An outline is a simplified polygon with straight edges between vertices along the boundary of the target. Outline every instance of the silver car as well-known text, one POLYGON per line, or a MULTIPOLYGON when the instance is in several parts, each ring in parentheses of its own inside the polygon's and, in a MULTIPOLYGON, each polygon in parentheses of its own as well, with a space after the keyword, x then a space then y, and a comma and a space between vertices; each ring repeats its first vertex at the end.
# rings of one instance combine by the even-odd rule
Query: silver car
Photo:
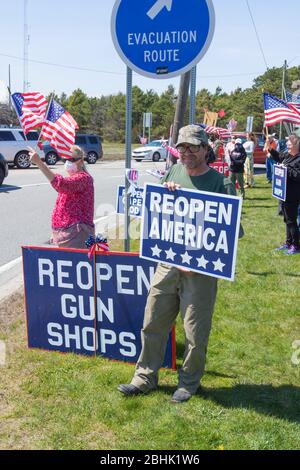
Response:
MULTIPOLYGON (((34 131, 27 133, 27 141, 25 138, 22 129, 10 128, 0 128, 0 152, 10 166, 16 166, 17 168, 24 169, 29 168, 31 164, 29 155, 28 146, 29 146, 35 149, 37 145, 38 139, 38 133, 34 131)), ((38 154, 43 158, 43 153, 38 149, 37 150, 38 154)))
POLYGON ((167 156, 167 149, 163 146, 169 142, 166 140, 155 140, 146 145, 142 147, 136 148, 132 153, 132 158, 139 162, 149 160, 156 162, 162 160, 166 160, 167 156))

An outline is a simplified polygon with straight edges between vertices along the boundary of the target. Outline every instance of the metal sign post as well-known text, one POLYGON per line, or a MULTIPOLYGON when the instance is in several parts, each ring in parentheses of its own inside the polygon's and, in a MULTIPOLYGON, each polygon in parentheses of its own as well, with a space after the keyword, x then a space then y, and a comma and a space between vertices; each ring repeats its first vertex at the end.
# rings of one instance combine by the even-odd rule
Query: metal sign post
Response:
POLYGON ((150 112, 146 113, 144 113, 143 118, 143 124, 144 134, 145 132, 145 128, 148 128, 148 142, 150 142, 151 137, 152 119, 152 113, 150 112))
MULTIPOLYGON (((125 139, 126 153, 126 160, 125 169, 131 169, 131 162, 132 140, 132 70, 127 66, 127 76, 126 99, 126 135, 125 139)), ((130 214, 129 216, 130 204, 129 196, 128 192, 130 187, 130 183, 126 176, 126 170, 125 172, 125 225, 124 244, 124 248, 125 252, 130 252, 130 235, 129 231, 130 225, 130 214)))
MULTIPOLYGON (((111 20, 111 29, 112 37, 116 50, 127 67, 126 129, 126 169, 131 169, 131 137, 132 115, 132 70, 143 76, 158 79, 167 79, 188 73, 205 55, 212 41, 215 28, 215 13, 212 0, 187 0, 183 1, 165 0, 149 0, 145 1, 129 0, 116 0, 113 8, 111 20)), ((125 234, 125 251, 130 251, 129 222, 129 201, 128 195, 129 183, 126 177, 125 234)), ((191 109, 191 118, 194 122, 194 109, 191 109)))

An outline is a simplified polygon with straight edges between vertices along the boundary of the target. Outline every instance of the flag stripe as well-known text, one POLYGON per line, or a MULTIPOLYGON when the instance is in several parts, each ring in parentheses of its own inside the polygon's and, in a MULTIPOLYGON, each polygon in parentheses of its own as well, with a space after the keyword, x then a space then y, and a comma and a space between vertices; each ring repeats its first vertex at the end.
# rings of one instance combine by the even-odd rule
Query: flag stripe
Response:
POLYGON ((208 134, 219 134, 217 135, 221 138, 230 138, 231 134, 228 129, 221 128, 213 126, 201 125, 201 127, 203 127, 205 132, 208 134))

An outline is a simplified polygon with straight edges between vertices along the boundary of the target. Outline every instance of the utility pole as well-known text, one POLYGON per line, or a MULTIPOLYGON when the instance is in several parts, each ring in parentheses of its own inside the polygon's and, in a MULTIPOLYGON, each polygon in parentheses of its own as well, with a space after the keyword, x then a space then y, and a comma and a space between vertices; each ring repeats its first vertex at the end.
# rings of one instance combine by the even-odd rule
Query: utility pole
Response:
POLYGON ((29 91, 28 90, 29 83, 28 80, 28 55, 29 43, 28 22, 27 12, 28 6, 28 0, 24 0, 24 42, 23 63, 23 92, 29 91))
MULTIPOLYGON (((186 109, 188 96, 189 92, 191 71, 189 71, 182 75, 180 81, 179 91, 177 100, 176 107, 174 122, 172 136, 172 141, 173 145, 177 143, 178 138, 179 130, 183 126, 184 122, 184 118, 186 109)), ((173 164, 177 162, 177 160, 175 157, 171 157, 172 162, 173 164)))
MULTIPOLYGON (((9 90, 11 90, 11 67, 9 63, 8 74, 9 90)), ((12 110, 12 104, 11 97, 11 93, 9 93, 9 107, 11 113, 12 110)))
MULTIPOLYGON (((285 60, 283 68, 282 86, 282 94, 281 98, 284 100, 286 99, 285 90, 285 84, 287 68, 288 67, 287 60, 285 60)), ((279 138, 282 139, 283 128, 283 124, 281 121, 280 126, 280 131, 279 138)))

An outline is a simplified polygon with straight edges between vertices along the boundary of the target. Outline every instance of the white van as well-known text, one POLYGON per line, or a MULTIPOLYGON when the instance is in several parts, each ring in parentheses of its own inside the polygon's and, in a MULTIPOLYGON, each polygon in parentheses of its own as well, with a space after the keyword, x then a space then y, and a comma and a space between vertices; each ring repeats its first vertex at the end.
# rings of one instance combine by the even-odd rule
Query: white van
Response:
MULTIPOLYGON (((20 128, 0 128, 0 152, 10 166, 16 166, 17 168, 24 169, 29 168, 31 164, 30 161, 28 147, 29 146, 35 149, 38 141, 38 132, 34 131, 28 133, 25 140, 23 130, 20 128)), ((38 148, 37 151, 41 158, 45 155, 41 152, 38 148)))

